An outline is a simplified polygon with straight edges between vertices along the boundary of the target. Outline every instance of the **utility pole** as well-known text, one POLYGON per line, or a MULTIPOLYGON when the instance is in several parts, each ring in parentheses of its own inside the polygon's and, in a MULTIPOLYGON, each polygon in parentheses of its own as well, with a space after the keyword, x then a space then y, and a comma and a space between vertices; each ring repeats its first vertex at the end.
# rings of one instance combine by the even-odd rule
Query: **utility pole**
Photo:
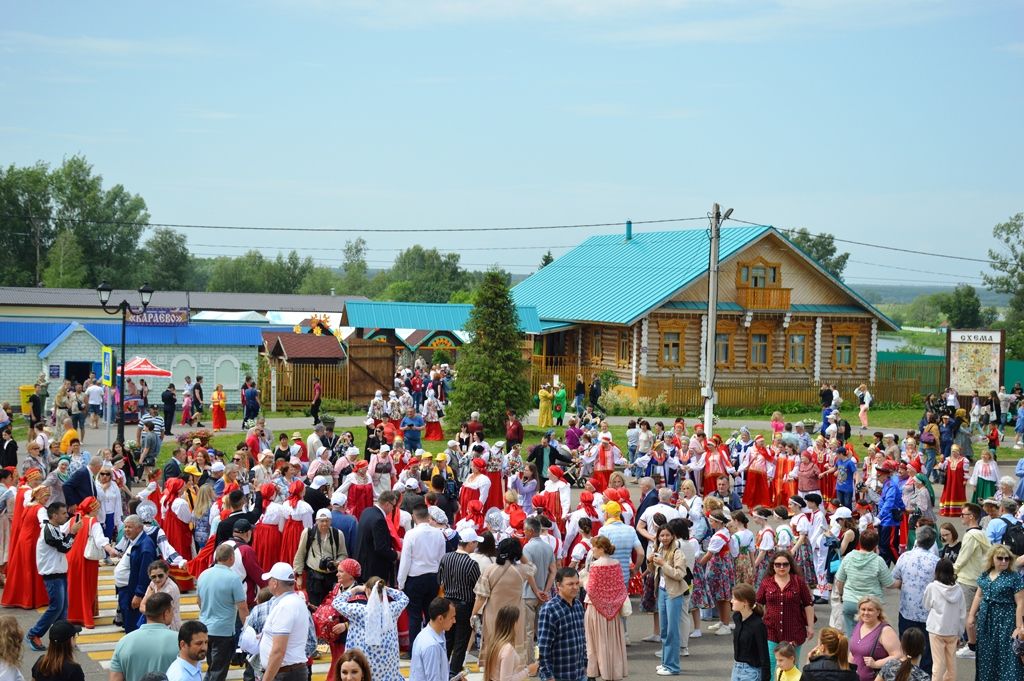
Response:
POLYGON ((715 203, 709 216, 711 225, 709 232, 710 243, 709 254, 708 302, 705 351, 706 379, 702 394, 704 398, 704 432, 710 440, 712 433, 715 396, 714 385, 716 370, 716 337, 718 290, 720 230, 721 221, 732 215, 732 208, 728 209, 723 217, 719 204, 715 203))

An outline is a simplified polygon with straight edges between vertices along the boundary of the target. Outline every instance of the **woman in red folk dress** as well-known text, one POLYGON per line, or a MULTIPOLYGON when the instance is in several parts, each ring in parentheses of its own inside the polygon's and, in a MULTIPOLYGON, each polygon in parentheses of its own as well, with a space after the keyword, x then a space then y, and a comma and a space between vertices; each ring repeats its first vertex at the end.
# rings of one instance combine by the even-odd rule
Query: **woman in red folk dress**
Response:
POLYGON ((50 489, 41 485, 36 487, 26 496, 18 518, 17 543, 12 544, 7 569, 7 580, 0 603, 5 607, 14 607, 33 610, 45 606, 48 602, 48 596, 36 563, 36 546, 43 522, 48 518, 46 507, 49 501, 50 489))
POLYGON ((82 514, 82 526, 76 536, 71 551, 67 553, 68 571, 68 603, 67 620, 74 624, 80 624, 89 630, 95 627, 94 615, 98 610, 97 592, 99 560, 85 556, 87 545, 91 542, 90 554, 95 548, 109 555, 115 555, 114 551, 103 531, 103 523, 98 521, 101 505, 95 497, 87 497, 77 507, 82 514))
POLYGON ((774 471, 774 455, 765 447, 763 435, 758 435, 755 439, 755 444, 749 459, 749 463, 746 473, 746 484, 742 501, 745 507, 752 508, 759 506, 772 506, 773 498, 770 484, 774 471))
POLYGON ((583 538, 579 525, 579 521, 584 518, 588 518, 591 522, 591 536, 596 536, 602 525, 598 512, 594 505, 594 493, 584 490, 580 495, 580 502, 576 510, 570 514, 566 523, 566 532, 563 544, 563 552, 564 564, 568 565, 571 560, 573 549, 583 538))
POLYGON ((275 483, 269 482, 259 487, 262 500, 262 515, 254 530, 252 545, 263 571, 268 572, 273 565, 278 559, 285 519, 285 514, 281 504, 277 502, 278 488, 275 483))
POLYGON ((836 475, 834 471, 834 466, 836 457, 835 450, 841 445, 837 439, 833 439, 829 442, 829 446, 823 452, 815 451, 815 459, 821 474, 819 478, 820 493, 825 501, 827 502, 834 498, 836 494, 836 475))
POLYGON ((340 490, 347 496, 348 510, 351 515, 358 520, 363 510, 373 505, 374 497, 374 490, 373 483, 368 474, 369 462, 365 459, 356 462, 353 467, 353 471, 347 475, 341 485, 340 490))
POLYGON ((623 462, 620 448, 615 446, 610 432, 600 433, 598 445, 593 448, 595 453, 593 478, 595 482, 596 491, 601 494, 607 488, 610 476, 615 469, 616 462, 623 462))
POLYGON ((489 497, 490 487, 492 483, 488 475, 484 472, 487 467, 487 463, 482 457, 475 457, 471 462, 471 472, 463 483, 459 496, 459 506, 460 510, 457 518, 462 519, 466 515, 471 501, 475 500, 479 502, 482 510, 489 497))
POLYGON ((426 391, 426 398, 421 409, 422 414, 425 422, 425 429, 423 433, 423 440, 430 441, 441 441, 445 438, 440 420, 442 409, 442 405, 435 395, 435 391, 431 389, 426 391))
POLYGON ((193 517, 187 502, 181 495, 185 486, 184 480, 177 478, 173 478, 167 481, 162 501, 161 500, 163 521, 162 527, 170 544, 186 561, 194 557, 193 537, 190 526, 193 521, 193 517))
POLYGON ((313 526, 313 513, 312 508, 303 498, 305 491, 305 485, 299 480, 294 480, 288 488, 289 497, 282 506, 286 515, 280 548, 279 561, 293 564, 298 549, 302 531, 313 526))
POLYGON ((708 446, 700 466, 703 470, 703 488, 705 496, 710 495, 716 491, 718 478, 724 476, 731 476, 736 472, 732 466, 728 449, 722 442, 722 438, 716 434, 708 446))
POLYGON ((798 493, 798 485, 797 480, 799 460, 801 456, 793 446, 783 444, 776 456, 775 469, 775 476, 772 486, 774 493, 774 506, 787 505, 790 497, 798 493))
POLYGON ((951 449, 951 456, 940 464, 940 468, 946 472, 946 483, 943 488, 940 500, 940 515, 947 517, 959 517, 966 500, 966 482, 969 476, 969 462, 962 456, 959 446, 954 444, 951 449))
POLYGON ((43 482, 42 472, 35 468, 31 468, 26 471, 19 484, 14 501, 13 512, 8 543, 8 555, 13 554, 14 548, 18 543, 21 524, 20 519, 32 490, 43 482))

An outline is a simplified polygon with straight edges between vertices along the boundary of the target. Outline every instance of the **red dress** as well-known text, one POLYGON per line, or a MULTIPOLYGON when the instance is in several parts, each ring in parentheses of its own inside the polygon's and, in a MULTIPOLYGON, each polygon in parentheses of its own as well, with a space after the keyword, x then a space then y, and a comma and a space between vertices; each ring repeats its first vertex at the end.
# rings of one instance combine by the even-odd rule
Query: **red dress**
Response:
POLYGON ((182 521, 173 511, 172 507, 168 506, 162 527, 171 546, 187 561, 194 557, 193 542, 193 537, 189 524, 182 521))
POLYGON ((264 512, 263 518, 256 525, 253 532, 252 545, 261 566, 266 573, 279 558, 279 550, 282 540, 282 532, 279 526, 280 516, 280 507, 276 504, 271 504, 264 512))
MULTIPOLYGON (((836 477, 835 473, 828 473, 820 476, 819 480, 820 494, 824 500, 830 500, 836 496, 836 477)), ((816 460, 820 470, 824 470, 830 467, 835 461, 835 456, 832 452, 816 453, 816 460)))
POLYGON ((76 624, 80 624, 89 629, 94 628, 94 610, 97 594, 99 561, 86 559, 84 555, 85 546, 89 542, 91 526, 98 521, 89 515, 82 519, 82 527, 76 536, 72 549, 67 553, 68 571, 68 604, 67 621, 76 624))
POLYGON ((724 447, 717 449, 712 448, 707 451, 703 477, 703 494, 706 496, 710 495, 717 490, 717 478, 724 476, 728 476, 728 469, 731 465, 727 451, 724 447))
POLYGON ((348 506, 350 515, 358 520, 363 510, 373 505, 373 487, 372 483, 368 482, 364 484, 352 484, 348 489, 348 506))
POLYGON ((0 603, 5 607, 14 607, 33 610, 46 606, 48 602, 48 596, 41 576, 36 567, 36 546, 41 530, 37 513, 42 507, 36 503, 23 507, 19 520, 17 534, 17 543, 11 545, 7 567, 7 580, 0 603))
POLYGON ((771 454, 766 450, 755 447, 750 464, 747 470, 746 484, 742 501, 746 507, 751 508, 758 506, 772 506, 773 496, 769 484, 767 469, 768 464, 772 462, 771 454))
POLYGON ((423 436, 423 439, 429 441, 440 441, 444 439, 444 433, 440 421, 427 421, 423 436))
POLYGON ((300 512, 305 510, 312 516, 312 511, 304 501, 298 501, 294 508, 291 504, 285 503, 285 512, 290 515, 285 521, 284 529, 282 535, 278 561, 287 563, 290 565, 294 563, 302 532, 306 528, 300 512))
POLYGON ((960 517, 963 506, 967 499, 966 494, 967 461, 964 457, 957 462, 950 458, 946 462, 946 481, 940 499, 940 506, 939 515, 946 517, 960 517))

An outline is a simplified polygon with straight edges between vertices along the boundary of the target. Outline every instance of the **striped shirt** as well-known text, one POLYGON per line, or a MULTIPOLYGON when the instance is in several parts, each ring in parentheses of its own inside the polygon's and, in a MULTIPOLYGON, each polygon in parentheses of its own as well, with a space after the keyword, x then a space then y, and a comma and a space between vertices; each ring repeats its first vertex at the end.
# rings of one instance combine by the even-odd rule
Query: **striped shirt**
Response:
POLYGON ((460 551, 444 554, 441 560, 438 573, 439 584, 444 587, 446 598, 461 603, 471 603, 475 600, 474 588, 481 574, 479 565, 470 554, 460 551))

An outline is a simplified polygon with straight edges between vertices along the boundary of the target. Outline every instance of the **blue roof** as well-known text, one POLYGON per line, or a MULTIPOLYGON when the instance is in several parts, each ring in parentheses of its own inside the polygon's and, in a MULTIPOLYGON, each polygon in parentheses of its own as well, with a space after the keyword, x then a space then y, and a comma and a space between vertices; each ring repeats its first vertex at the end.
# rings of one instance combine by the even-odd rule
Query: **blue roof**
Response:
MULTIPOLYGON (((262 344, 261 327, 241 325, 191 324, 179 327, 128 326, 126 330, 126 342, 131 345, 203 345, 226 346, 258 346, 262 344)), ((121 323, 55 323, 0 321, 0 344, 11 345, 35 345, 48 346, 65 338, 79 328, 83 328, 103 344, 113 346, 120 344, 121 323)))
MULTIPOLYGON (((706 311, 708 306, 707 301, 700 302, 692 301, 670 301, 661 307, 672 309, 697 310, 706 311)), ((739 304, 727 301, 719 301, 717 307, 718 311, 735 312, 744 310, 739 304)))
MULTIPOLYGON (((454 331, 465 330, 473 305, 464 304, 422 303, 362 301, 348 300, 345 305, 344 324, 352 327, 366 329, 409 329, 454 331)), ((517 309, 521 328, 525 333, 539 333, 541 326, 536 307, 519 305, 517 309)))
MULTIPOLYGON (((511 292, 517 304, 535 306, 544 320, 581 321, 629 324, 665 302, 680 289, 707 272, 709 257, 709 242, 707 230, 693 229, 668 232, 639 233, 628 241, 620 234, 592 236, 581 244, 514 287, 511 292)), ((765 225, 722 228, 719 257, 723 260, 739 251, 771 229, 765 225)))

